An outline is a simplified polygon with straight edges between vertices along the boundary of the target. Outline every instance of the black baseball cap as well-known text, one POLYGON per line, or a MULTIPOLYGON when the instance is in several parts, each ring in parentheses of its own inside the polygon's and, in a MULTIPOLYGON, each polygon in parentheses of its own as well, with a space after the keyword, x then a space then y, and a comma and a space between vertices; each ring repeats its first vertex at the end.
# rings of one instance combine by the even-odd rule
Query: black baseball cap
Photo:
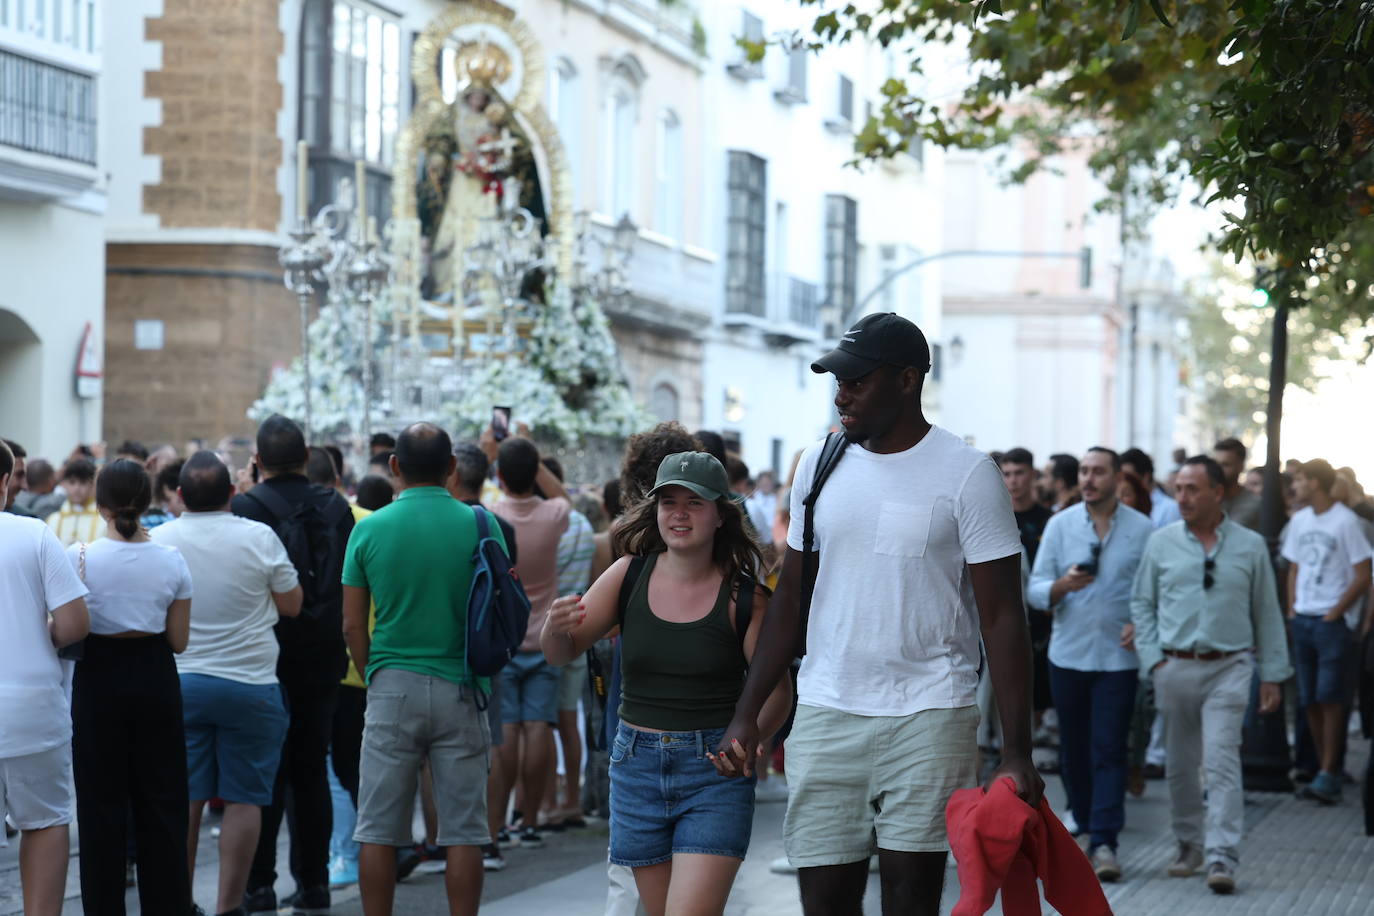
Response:
POLYGON ((832 373, 840 380, 859 379, 885 364, 902 368, 913 367, 924 373, 929 371, 931 363, 929 346, 923 333, 914 323, 894 313, 872 313, 860 319, 842 337, 837 347, 811 364, 812 371, 819 374, 832 373))

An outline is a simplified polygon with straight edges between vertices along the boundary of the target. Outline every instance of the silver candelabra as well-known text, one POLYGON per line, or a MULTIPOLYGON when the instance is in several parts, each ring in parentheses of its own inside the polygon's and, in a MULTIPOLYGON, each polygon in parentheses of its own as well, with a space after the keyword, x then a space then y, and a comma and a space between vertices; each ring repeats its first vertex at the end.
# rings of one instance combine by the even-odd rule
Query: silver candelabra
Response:
POLYGON ((314 432, 311 402, 312 381, 309 338, 310 302, 321 289, 331 303, 339 304, 347 297, 362 303, 364 309, 363 414, 361 430, 364 447, 370 436, 374 396, 373 369, 373 307, 390 277, 391 261, 376 242, 374 230, 355 216, 356 189, 351 179, 345 178, 338 183, 335 201, 321 208, 312 222, 302 214, 290 234, 291 241, 282 247, 279 254, 286 286, 297 298, 300 312, 304 385, 305 433, 308 442, 314 432))

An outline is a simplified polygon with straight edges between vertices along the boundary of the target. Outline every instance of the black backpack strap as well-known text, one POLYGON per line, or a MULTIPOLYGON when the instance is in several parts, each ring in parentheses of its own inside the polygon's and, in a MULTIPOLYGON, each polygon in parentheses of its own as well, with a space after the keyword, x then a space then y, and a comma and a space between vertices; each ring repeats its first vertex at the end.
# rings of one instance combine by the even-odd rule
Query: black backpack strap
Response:
POLYGON ((810 609, 818 570, 818 558, 815 548, 815 503, 829 477, 843 455, 848 443, 843 433, 835 432, 828 435, 818 459, 810 489, 804 499, 802 573, 802 591, 799 612, 798 655, 804 654, 805 650, 810 609))
POLYGON ((271 487, 264 483, 260 483, 244 494, 257 502, 279 523, 292 513, 292 507, 286 500, 271 487))
POLYGON ((631 559, 620 589, 618 603, 618 623, 623 628, 629 603, 636 585, 648 560, 643 556, 635 556, 631 559))

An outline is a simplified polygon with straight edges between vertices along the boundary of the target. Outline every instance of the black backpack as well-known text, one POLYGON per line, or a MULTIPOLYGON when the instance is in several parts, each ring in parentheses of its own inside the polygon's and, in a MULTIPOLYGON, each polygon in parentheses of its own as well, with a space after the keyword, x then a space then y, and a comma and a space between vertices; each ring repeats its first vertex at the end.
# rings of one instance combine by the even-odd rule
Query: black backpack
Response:
MULTIPOLYGON (((479 541, 471 559, 474 569, 466 611, 466 658, 468 669, 474 676, 487 677, 498 674, 519 649, 526 635, 532 606, 502 545, 492 535, 488 511, 479 506, 472 506, 479 541)), ((490 694, 475 688, 474 693, 479 709, 486 710, 490 694)))
POLYGON ((833 432, 827 436, 818 459, 810 489, 803 502, 804 510, 801 595, 800 599, 798 641, 795 653, 797 658, 806 655, 806 644, 810 610, 818 571, 818 555, 814 548, 815 534, 815 503, 829 477, 843 455, 848 443, 843 432, 833 432))
POLYGON ((275 520, 272 526, 297 572, 303 592, 302 617, 315 620, 332 607, 341 607, 342 595, 341 576, 345 544, 340 541, 339 525, 350 513, 348 503, 331 491, 323 490, 312 494, 312 498, 293 506, 270 486, 260 484, 245 494, 262 505, 275 520))

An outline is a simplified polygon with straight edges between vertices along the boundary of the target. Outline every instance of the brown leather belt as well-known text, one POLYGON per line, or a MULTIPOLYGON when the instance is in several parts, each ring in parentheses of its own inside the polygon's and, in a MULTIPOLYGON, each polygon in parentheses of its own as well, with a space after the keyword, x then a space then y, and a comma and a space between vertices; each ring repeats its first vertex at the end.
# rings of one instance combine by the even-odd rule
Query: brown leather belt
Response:
POLYGON ((1163 654, 1168 657, 1183 659, 1208 661, 1217 660, 1233 656, 1250 650, 1219 651, 1215 650, 1198 652, 1194 651, 1167 649, 1162 649, 1163 654))

